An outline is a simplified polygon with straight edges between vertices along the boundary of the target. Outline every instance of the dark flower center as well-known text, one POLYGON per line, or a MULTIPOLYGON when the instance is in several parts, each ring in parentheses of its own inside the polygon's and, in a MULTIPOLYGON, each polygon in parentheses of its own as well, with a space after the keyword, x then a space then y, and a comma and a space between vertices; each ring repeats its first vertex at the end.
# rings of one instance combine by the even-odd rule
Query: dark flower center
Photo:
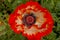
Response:
POLYGON ((23 24, 29 26, 33 25, 35 23, 36 19, 36 18, 33 13, 25 15, 24 14, 23 20, 23 24))

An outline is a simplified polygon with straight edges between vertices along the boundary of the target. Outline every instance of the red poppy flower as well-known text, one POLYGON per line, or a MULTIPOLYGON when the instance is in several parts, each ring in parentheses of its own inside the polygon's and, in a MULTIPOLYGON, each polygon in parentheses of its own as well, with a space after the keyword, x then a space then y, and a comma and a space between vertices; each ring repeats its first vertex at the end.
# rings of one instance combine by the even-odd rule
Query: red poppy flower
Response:
POLYGON ((27 2, 26 4, 19 5, 11 15, 10 14, 9 23, 11 28, 14 32, 19 34, 22 33, 22 35, 27 37, 28 39, 29 40, 40 40, 40 38, 47 35, 52 31, 53 25, 53 20, 50 13, 47 9, 41 7, 43 6, 40 5, 36 2, 29 1, 31 2, 27 2))

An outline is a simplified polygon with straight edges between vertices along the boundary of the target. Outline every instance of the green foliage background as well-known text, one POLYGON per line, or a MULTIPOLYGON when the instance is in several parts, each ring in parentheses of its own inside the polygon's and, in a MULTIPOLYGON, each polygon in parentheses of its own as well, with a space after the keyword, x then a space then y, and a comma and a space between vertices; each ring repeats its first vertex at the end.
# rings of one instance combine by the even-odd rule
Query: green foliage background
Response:
MULTIPOLYGON (((28 39, 20 34, 19 35, 13 32, 10 28, 8 22, 9 16, 18 5, 25 3, 30 0, 0 0, 0 40, 26 40, 28 39)), ((54 20, 54 27, 52 33, 42 38, 42 40, 60 40, 60 0, 33 0, 36 1, 40 4, 42 5, 42 7, 46 8, 50 11, 52 16, 54 20)))

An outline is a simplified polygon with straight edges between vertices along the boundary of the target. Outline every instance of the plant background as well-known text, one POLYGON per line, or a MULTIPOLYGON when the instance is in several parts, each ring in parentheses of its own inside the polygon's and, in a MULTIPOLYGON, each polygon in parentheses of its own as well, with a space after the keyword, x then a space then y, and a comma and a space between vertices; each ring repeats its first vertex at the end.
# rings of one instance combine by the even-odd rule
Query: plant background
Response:
MULTIPOLYGON (((18 5, 26 3, 26 2, 30 0, 0 0, 0 40, 26 40, 28 39, 20 34, 19 35, 13 32, 10 28, 8 22, 9 16, 18 5)), ((46 8, 50 11, 52 16, 54 20, 54 27, 52 33, 42 38, 42 40, 60 40, 60 0, 33 0, 36 1, 40 4, 42 5, 42 7, 46 8)))

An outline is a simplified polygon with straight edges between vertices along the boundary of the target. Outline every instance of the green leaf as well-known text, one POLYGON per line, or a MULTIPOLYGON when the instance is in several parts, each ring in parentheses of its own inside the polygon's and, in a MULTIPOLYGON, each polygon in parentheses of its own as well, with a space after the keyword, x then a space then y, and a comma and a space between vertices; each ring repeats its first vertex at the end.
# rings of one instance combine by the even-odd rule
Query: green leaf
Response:
POLYGON ((5 25, 1 25, 0 28, 0 36, 7 34, 6 33, 6 29, 5 25))
POLYGON ((55 40, 56 39, 56 35, 53 31, 52 33, 44 38, 46 40, 55 40))
POLYGON ((60 33, 60 23, 58 23, 57 26, 57 31, 59 31, 60 33))
POLYGON ((56 11, 60 11, 60 0, 58 2, 57 0, 56 7, 56 11))
POLYGON ((59 37, 55 40, 60 40, 60 35, 59 37))
POLYGON ((0 27, 0 31, 3 31, 5 28, 5 26, 3 25, 1 26, 0 27))
POLYGON ((53 20, 57 22, 58 20, 58 19, 56 15, 56 13, 52 13, 53 20))
POLYGON ((46 8, 50 11, 52 11, 52 10, 54 6, 54 0, 44 0, 46 1, 42 0, 44 1, 42 4, 42 6, 46 8))
POLYGON ((13 9, 14 9, 19 5, 21 4, 23 0, 16 0, 12 3, 14 4, 11 4, 12 8, 13 9))

